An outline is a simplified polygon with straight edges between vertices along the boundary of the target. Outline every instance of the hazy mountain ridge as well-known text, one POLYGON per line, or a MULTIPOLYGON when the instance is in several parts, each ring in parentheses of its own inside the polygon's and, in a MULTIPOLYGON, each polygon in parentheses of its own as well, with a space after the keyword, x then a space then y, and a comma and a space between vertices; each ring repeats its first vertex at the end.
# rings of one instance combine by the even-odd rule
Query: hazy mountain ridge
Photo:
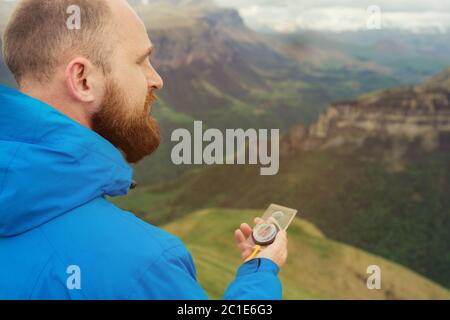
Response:
MULTIPOLYGON (((161 104, 155 108, 155 114, 162 124, 164 141, 168 142, 171 131, 177 127, 192 129, 192 120, 202 120, 206 126, 220 129, 231 128, 279 128, 283 131, 299 123, 308 124, 314 122, 317 116, 331 101, 349 98, 362 93, 395 85, 396 81, 390 74, 367 63, 360 63, 357 69, 353 64, 339 69, 300 63, 291 57, 270 37, 258 33, 248 28, 236 10, 210 6, 192 6, 180 8, 167 4, 163 6, 141 6, 136 8, 148 27, 150 36, 157 49, 153 63, 165 80, 165 89, 159 94, 161 104)), ((153 159, 147 160, 137 166, 136 177, 143 183, 155 183, 177 177, 179 173, 189 169, 185 167, 164 166, 160 163, 169 163, 170 146, 166 143, 153 159)))
POLYGON ((311 64, 318 68, 322 68, 343 72, 350 70, 365 72, 371 71, 395 79, 396 84, 392 86, 417 84, 424 81, 429 77, 439 72, 450 65, 450 34, 424 34, 384 29, 375 31, 370 30, 355 32, 344 32, 306 31, 289 34, 271 34, 272 38, 279 44, 280 49, 293 59, 305 64, 311 64))

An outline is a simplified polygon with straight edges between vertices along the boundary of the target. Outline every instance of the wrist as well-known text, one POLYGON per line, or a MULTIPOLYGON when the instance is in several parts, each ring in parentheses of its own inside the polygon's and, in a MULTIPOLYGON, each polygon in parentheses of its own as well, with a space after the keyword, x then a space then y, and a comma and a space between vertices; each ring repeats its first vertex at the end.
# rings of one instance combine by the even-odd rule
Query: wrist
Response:
POLYGON ((271 259, 263 257, 258 257, 243 264, 238 270, 237 276, 241 276, 247 274, 261 272, 267 272, 271 273, 277 276, 280 270, 279 266, 271 259))

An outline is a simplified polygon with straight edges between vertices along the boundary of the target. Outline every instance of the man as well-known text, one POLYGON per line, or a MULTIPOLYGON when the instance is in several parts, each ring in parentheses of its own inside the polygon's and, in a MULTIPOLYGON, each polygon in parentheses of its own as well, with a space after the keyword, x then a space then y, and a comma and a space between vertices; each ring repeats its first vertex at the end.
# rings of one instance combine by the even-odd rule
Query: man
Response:
MULTIPOLYGON (((149 114, 155 91, 163 88, 163 81, 148 60, 153 48, 143 24, 125 0, 25 0, 20 2, 4 32, 3 43, 4 60, 16 78, 20 91, 0 87, 0 299, 207 299, 206 295, 197 281, 193 258, 179 239, 114 206, 105 197, 126 195, 132 184, 132 171, 128 163, 136 163, 156 150, 160 142, 158 125, 149 114), (80 7, 80 29, 67 28, 68 6, 80 7)), ((225 299, 281 299, 281 284, 277 275, 287 256, 286 233, 280 231, 274 244, 265 248, 255 259, 243 264, 224 295, 225 299)), ((252 253, 251 226, 242 224, 235 234, 244 261, 252 253)))

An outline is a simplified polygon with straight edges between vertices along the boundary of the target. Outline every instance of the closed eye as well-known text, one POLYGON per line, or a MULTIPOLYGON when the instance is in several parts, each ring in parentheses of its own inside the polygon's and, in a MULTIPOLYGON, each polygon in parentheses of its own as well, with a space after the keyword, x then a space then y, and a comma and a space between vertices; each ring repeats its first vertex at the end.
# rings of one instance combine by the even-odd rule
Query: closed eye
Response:
POLYGON ((145 53, 137 60, 138 64, 142 64, 143 63, 147 60, 149 59, 153 52, 153 47, 152 47, 148 49, 147 49, 145 53))

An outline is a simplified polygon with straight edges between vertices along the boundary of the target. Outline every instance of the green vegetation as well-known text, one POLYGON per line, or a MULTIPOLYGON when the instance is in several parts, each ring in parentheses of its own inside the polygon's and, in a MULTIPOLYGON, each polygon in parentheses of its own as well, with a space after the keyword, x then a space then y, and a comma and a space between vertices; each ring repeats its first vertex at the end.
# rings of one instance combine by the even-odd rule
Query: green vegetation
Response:
MULTIPOLYGON (((283 299, 450 299, 450 292, 413 272, 387 260, 325 238, 312 224, 297 218, 289 228, 289 259, 280 274, 283 284, 283 299), (379 265, 382 271, 382 290, 369 290, 366 286, 366 270, 369 265, 379 265)), ((260 216, 263 210, 245 210, 207 209, 190 214, 165 226, 165 229, 181 238, 193 255, 197 270, 198 280, 212 299, 220 299, 234 277, 236 270, 241 263, 238 250, 234 242, 233 231, 244 221, 251 222, 255 216, 260 216)))
POLYGON ((133 192, 127 197, 116 200, 119 205, 133 210, 139 208, 145 217, 151 217, 152 222, 160 224, 198 209, 212 207, 247 208, 265 208, 271 201, 299 209, 301 216, 317 225, 328 237, 350 244, 402 264, 450 288, 450 250, 448 244, 450 240, 450 221, 448 214, 450 210, 449 157, 446 153, 427 154, 407 163, 402 171, 392 173, 376 160, 370 160, 369 153, 346 153, 340 150, 302 154, 282 160, 279 174, 273 177, 260 177, 258 168, 250 166, 217 166, 190 173, 176 183, 162 188, 150 188, 133 192))

